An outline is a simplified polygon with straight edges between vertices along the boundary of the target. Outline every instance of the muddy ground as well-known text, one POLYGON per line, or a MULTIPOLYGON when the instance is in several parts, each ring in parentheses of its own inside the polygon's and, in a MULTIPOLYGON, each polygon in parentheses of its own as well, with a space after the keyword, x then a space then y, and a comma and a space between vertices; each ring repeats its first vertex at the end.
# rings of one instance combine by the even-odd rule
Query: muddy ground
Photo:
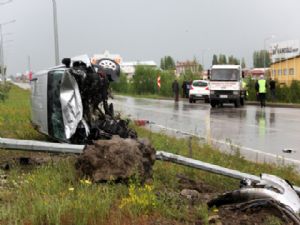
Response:
MULTIPOLYGON (((212 210, 213 214, 209 219, 210 224, 227 225, 261 225, 278 224, 279 220, 281 224, 285 224, 286 225, 293 224, 292 221, 287 218, 283 218, 280 212, 273 208, 264 208, 250 209, 246 211, 242 211, 238 209, 236 209, 236 205, 229 205, 225 206, 221 206, 220 208, 212 210), (273 223, 269 220, 273 217, 273 223)), ((196 190, 199 194, 197 198, 192 198, 195 196, 195 192, 191 192, 192 197, 188 196, 183 196, 191 199, 191 204, 205 203, 223 193, 216 192, 216 188, 205 183, 201 181, 192 180, 182 175, 177 175, 179 182, 181 190, 184 190, 188 193, 186 190, 196 190)), ((199 225, 203 224, 202 221, 195 221, 195 224, 199 225)))
MULTIPOLYGON (((289 220, 283 218, 277 210, 270 208, 266 208, 254 210, 243 211, 236 209, 232 206, 223 206, 219 208, 212 210, 211 215, 209 218, 209 224, 226 225, 253 225, 284 224, 294 224, 289 220), (269 220, 272 215, 273 222, 269 220)), ((7 178, 10 169, 15 166, 21 166, 23 171, 29 170, 45 163, 59 160, 62 158, 68 157, 77 158, 74 156, 66 155, 62 156, 58 155, 52 155, 40 153, 35 154, 30 154, 25 156, 19 155, 13 157, 9 155, 5 157, 1 156, 0 165, 0 192, 5 186, 5 181, 7 178)), ((179 189, 174 191, 175 196, 179 194, 182 198, 188 199, 191 205, 205 203, 222 193, 216 192, 216 188, 198 180, 192 180, 185 176, 178 174, 176 178, 179 184, 179 189)), ((181 221, 175 221, 165 220, 161 218, 156 218, 151 222, 148 220, 152 217, 147 217, 148 222, 144 221, 143 224, 191 224, 200 225, 205 224, 200 220, 191 222, 181 221)))

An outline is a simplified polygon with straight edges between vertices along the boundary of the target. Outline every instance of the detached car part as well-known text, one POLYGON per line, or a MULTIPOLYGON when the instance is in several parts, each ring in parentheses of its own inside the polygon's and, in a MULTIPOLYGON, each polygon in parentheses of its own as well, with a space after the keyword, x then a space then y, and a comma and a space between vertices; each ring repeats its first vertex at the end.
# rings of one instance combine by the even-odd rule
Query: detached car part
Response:
POLYGON ((114 115, 113 104, 108 104, 109 88, 110 83, 118 80, 120 73, 120 67, 117 63, 110 59, 104 59, 98 60, 96 65, 92 65, 87 55, 62 59, 63 65, 48 69, 34 74, 31 83, 32 92, 31 96, 32 108, 32 124, 41 132, 61 142, 80 144, 85 144, 98 139, 109 139, 114 135, 118 135, 125 138, 137 138, 136 132, 128 128, 128 122, 114 115))
POLYGON ((293 188, 288 181, 282 179, 276 176, 267 174, 261 174, 261 178, 260 181, 256 182, 246 179, 242 180, 241 183, 240 189, 231 192, 225 193, 207 203, 209 207, 215 206, 217 207, 222 205, 235 204, 240 204, 239 206, 244 209, 256 207, 261 206, 271 206, 275 207, 290 218, 294 220, 299 221, 295 224, 299 224, 300 220, 298 216, 300 212, 300 201, 299 197, 293 188))

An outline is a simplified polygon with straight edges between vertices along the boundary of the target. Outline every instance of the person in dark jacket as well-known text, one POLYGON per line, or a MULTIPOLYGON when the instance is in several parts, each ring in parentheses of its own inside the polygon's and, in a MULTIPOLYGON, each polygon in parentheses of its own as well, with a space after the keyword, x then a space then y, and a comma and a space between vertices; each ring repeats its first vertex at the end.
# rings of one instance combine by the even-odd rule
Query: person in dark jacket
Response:
POLYGON ((272 77, 269 83, 270 92, 271 96, 271 100, 274 101, 275 99, 275 94, 276 84, 274 79, 272 77))
POLYGON ((258 102, 259 100, 259 87, 258 80, 256 80, 255 83, 256 99, 258 102))
POLYGON ((182 96, 183 98, 187 98, 186 93, 187 86, 186 85, 186 81, 183 81, 182 86, 182 96))
POLYGON ((177 80, 175 79, 173 83, 172 84, 172 90, 174 94, 175 100, 174 98, 175 102, 178 102, 179 98, 179 85, 177 80))

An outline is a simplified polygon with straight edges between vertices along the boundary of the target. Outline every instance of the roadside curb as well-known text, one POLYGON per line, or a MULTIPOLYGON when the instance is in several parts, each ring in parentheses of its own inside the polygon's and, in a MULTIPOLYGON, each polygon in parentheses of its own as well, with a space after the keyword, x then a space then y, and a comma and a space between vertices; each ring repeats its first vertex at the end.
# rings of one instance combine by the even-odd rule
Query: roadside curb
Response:
MULTIPOLYGON (((300 104, 286 103, 272 102, 268 102, 267 100, 266 105, 266 107, 271 107, 288 108, 300 108, 300 104)), ((257 101, 247 101, 246 99, 245 105, 249 105, 260 106, 260 103, 257 101)), ((161 96, 156 97, 158 98, 149 98, 150 99, 163 100, 167 100, 174 101, 174 98, 170 98, 161 96)), ((114 94, 117 96, 124 96, 136 98, 146 98, 148 97, 143 96, 139 97, 140 96, 132 96, 128 95, 114 94)), ((189 99, 187 98, 179 98, 179 101, 185 102, 189 102, 189 99)), ((206 102, 205 104, 207 104, 206 102)))
MULTIPOLYGON (((300 108, 300 104, 283 103, 270 102, 266 102, 266 107, 272 107, 287 108, 300 108)), ((246 105, 255 105, 260 106, 260 103, 255 101, 246 101, 246 105)))

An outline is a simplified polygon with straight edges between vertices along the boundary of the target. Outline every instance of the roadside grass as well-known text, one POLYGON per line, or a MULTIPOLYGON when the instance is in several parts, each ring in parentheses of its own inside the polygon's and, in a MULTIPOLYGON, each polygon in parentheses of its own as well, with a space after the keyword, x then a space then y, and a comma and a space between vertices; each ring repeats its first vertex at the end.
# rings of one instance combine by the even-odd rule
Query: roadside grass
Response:
MULTIPOLYGON (((139 184, 138 179, 133 179, 127 184, 106 183, 92 184, 88 178, 78 178, 74 166, 76 156, 68 156, 30 169, 17 166, 6 172, 8 176, 6 184, 0 185, 0 223, 5 225, 16 224, 36 225, 41 224, 49 225, 54 224, 87 224, 91 225, 102 224, 126 225, 137 224, 193 224, 200 219, 203 224, 208 224, 208 217, 214 213, 208 210, 205 203, 193 204, 187 199, 179 195, 182 187, 179 181, 178 175, 209 185, 214 192, 221 192, 238 188, 239 181, 210 173, 166 162, 156 161, 153 170, 153 180, 143 186, 139 184)), ((162 150, 201 160, 230 168, 257 175, 261 172, 275 174, 296 184, 300 185, 300 177, 292 166, 278 166, 270 164, 249 162, 242 157, 236 149, 232 154, 225 154, 204 143, 200 143, 198 139, 192 138, 189 144, 189 140, 170 137, 162 133, 153 133, 141 127, 134 126, 140 137, 149 138, 156 150, 162 150)), ((12 87, 9 97, 5 103, 0 103, 0 136, 25 139, 47 140, 44 136, 35 131, 30 124, 29 92, 16 87, 12 87)), ((4 158, 26 153, 0 150, 0 158, 4 158)), ((270 217, 267 222, 271 224, 277 224, 277 220, 270 217)))
POLYGON ((13 85, 11 88, 9 96, 4 103, 0 103, 0 137, 13 138, 24 139, 45 140, 45 136, 42 135, 33 129, 30 123, 30 117, 31 113, 30 108, 30 95, 29 91, 23 90, 13 85))
MULTIPOLYGON (((16 86, 12 85, 8 96, 5 102, 0 102, 0 137, 4 138, 8 138, 40 140, 48 140, 45 136, 39 133, 31 126, 30 119, 31 112, 30 107, 30 92, 22 89, 16 86)), ((24 155, 24 153, 16 151, 12 154, 11 152, 7 151, 0 151, 0 164, 2 159, 10 157, 11 158, 18 155, 24 155)), ((31 155, 31 153, 27 151, 26 155, 31 155)))
MULTIPOLYGON (((161 150, 185 156, 190 157, 190 145, 192 150, 192 158, 229 168, 256 175, 263 173, 273 174, 288 180, 293 184, 300 185, 300 176, 293 165, 278 165, 274 163, 257 163, 246 160, 240 153, 238 149, 233 149, 231 154, 222 152, 212 147, 204 142, 200 142, 199 138, 192 138, 190 144, 188 139, 177 138, 168 136, 162 133, 154 133, 144 128, 134 126, 140 137, 147 137, 152 143, 156 150, 161 150)), ((225 177, 205 172, 198 170, 180 166, 180 169, 188 173, 196 179, 203 179, 213 185, 217 184, 220 189, 223 190, 229 188, 236 188, 237 181, 230 178, 225 177)), ((165 161, 162 166, 166 165, 165 161)))

